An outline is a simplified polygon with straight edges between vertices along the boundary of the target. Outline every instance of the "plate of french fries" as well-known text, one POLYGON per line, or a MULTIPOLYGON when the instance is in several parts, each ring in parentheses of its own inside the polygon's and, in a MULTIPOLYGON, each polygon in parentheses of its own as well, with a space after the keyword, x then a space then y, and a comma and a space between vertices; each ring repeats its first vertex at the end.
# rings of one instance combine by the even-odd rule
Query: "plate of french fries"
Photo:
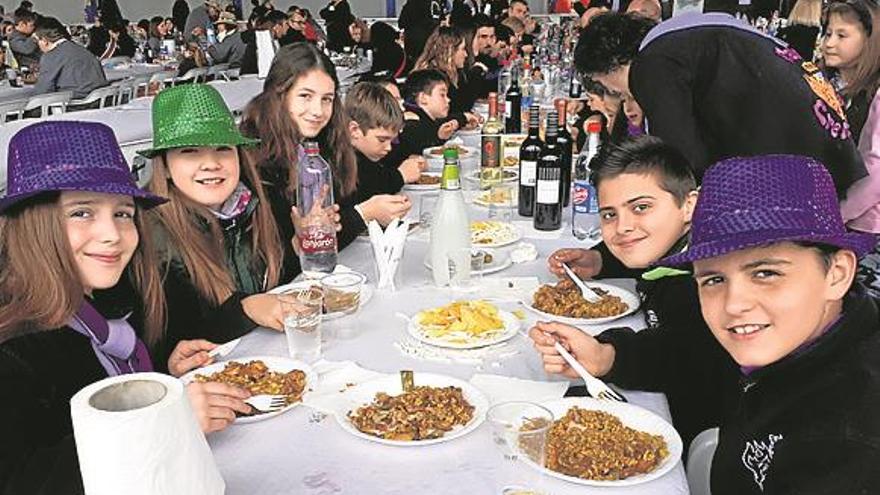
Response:
POLYGON ((494 305, 484 300, 461 300, 439 307, 427 309, 419 312, 412 318, 407 326, 407 330, 410 335, 421 342, 439 347, 458 349, 472 349, 497 344, 510 339, 516 335, 520 326, 520 321, 510 312, 501 310, 494 305))

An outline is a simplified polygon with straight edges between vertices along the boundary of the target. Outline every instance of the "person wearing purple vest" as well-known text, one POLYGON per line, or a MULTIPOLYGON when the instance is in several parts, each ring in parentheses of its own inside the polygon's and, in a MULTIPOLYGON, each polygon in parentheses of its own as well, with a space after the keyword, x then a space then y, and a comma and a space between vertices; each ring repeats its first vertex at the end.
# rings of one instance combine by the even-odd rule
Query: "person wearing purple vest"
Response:
MULTIPOLYGON (((164 339, 165 297, 148 233, 141 221, 141 212, 166 201, 136 186, 111 128, 99 123, 56 121, 42 122, 24 128, 9 141, 7 193, 0 201, 0 392, 5 399, 0 415, 0 494, 47 493, 80 493, 82 488, 73 439, 69 400, 78 390, 105 377, 154 370, 148 349, 164 339)), ((197 419, 205 431, 212 430, 210 411, 223 394, 245 399, 248 393, 215 383, 187 387, 197 419)), ((205 341, 181 341, 170 358, 167 366, 177 377, 203 361, 203 354, 215 345, 205 341)), ((242 401, 241 413, 251 412, 242 401)))

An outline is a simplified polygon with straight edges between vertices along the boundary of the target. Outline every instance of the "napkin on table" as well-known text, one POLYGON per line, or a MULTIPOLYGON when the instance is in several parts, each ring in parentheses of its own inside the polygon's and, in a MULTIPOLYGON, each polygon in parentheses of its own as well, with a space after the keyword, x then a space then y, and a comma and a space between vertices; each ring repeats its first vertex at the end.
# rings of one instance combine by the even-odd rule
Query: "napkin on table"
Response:
POLYGON ((476 374, 471 378, 470 383, 484 393, 492 404, 509 401, 525 401, 537 403, 550 401, 562 398, 569 387, 569 383, 565 381, 555 382, 547 382, 527 380, 491 374, 476 374))
POLYGON ((303 397, 303 404, 314 409, 330 414, 346 414, 350 408, 350 400, 345 397, 345 392, 354 386, 385 376, 383 373, 365 369, 351 361, 336 362, 321 360, 313 365, 314 370, 319 376, 319 382, 317 388, 311 391, 303 397))

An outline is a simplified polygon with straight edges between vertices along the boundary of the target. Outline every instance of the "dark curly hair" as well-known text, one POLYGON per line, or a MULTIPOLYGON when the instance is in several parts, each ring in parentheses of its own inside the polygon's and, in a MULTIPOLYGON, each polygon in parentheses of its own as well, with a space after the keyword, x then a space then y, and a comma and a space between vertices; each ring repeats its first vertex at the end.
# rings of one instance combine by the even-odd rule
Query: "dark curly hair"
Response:
POLYGON ((635 57, 642 41, 648 32, 655 26, 656 22, 637 14, 606 13, 596 16, 581 33, 575 52, 575 66, 580 73, 588 75, 597 74, 608 74, 623 65, 630 63, 635 57))

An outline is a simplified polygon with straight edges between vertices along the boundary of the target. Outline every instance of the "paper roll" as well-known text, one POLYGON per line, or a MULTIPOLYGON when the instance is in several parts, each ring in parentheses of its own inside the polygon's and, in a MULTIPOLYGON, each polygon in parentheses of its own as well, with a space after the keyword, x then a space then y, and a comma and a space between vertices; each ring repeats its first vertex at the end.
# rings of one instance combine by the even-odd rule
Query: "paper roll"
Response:
POLYGON ((104 379, 80 390, 71 400, 71 416, 82 478, 86 495, 138 495, 223 494, 225 484, 217 469, 208 444, 198 425, 181 382, 173 377, 156 373, 137 373, 104 379))

